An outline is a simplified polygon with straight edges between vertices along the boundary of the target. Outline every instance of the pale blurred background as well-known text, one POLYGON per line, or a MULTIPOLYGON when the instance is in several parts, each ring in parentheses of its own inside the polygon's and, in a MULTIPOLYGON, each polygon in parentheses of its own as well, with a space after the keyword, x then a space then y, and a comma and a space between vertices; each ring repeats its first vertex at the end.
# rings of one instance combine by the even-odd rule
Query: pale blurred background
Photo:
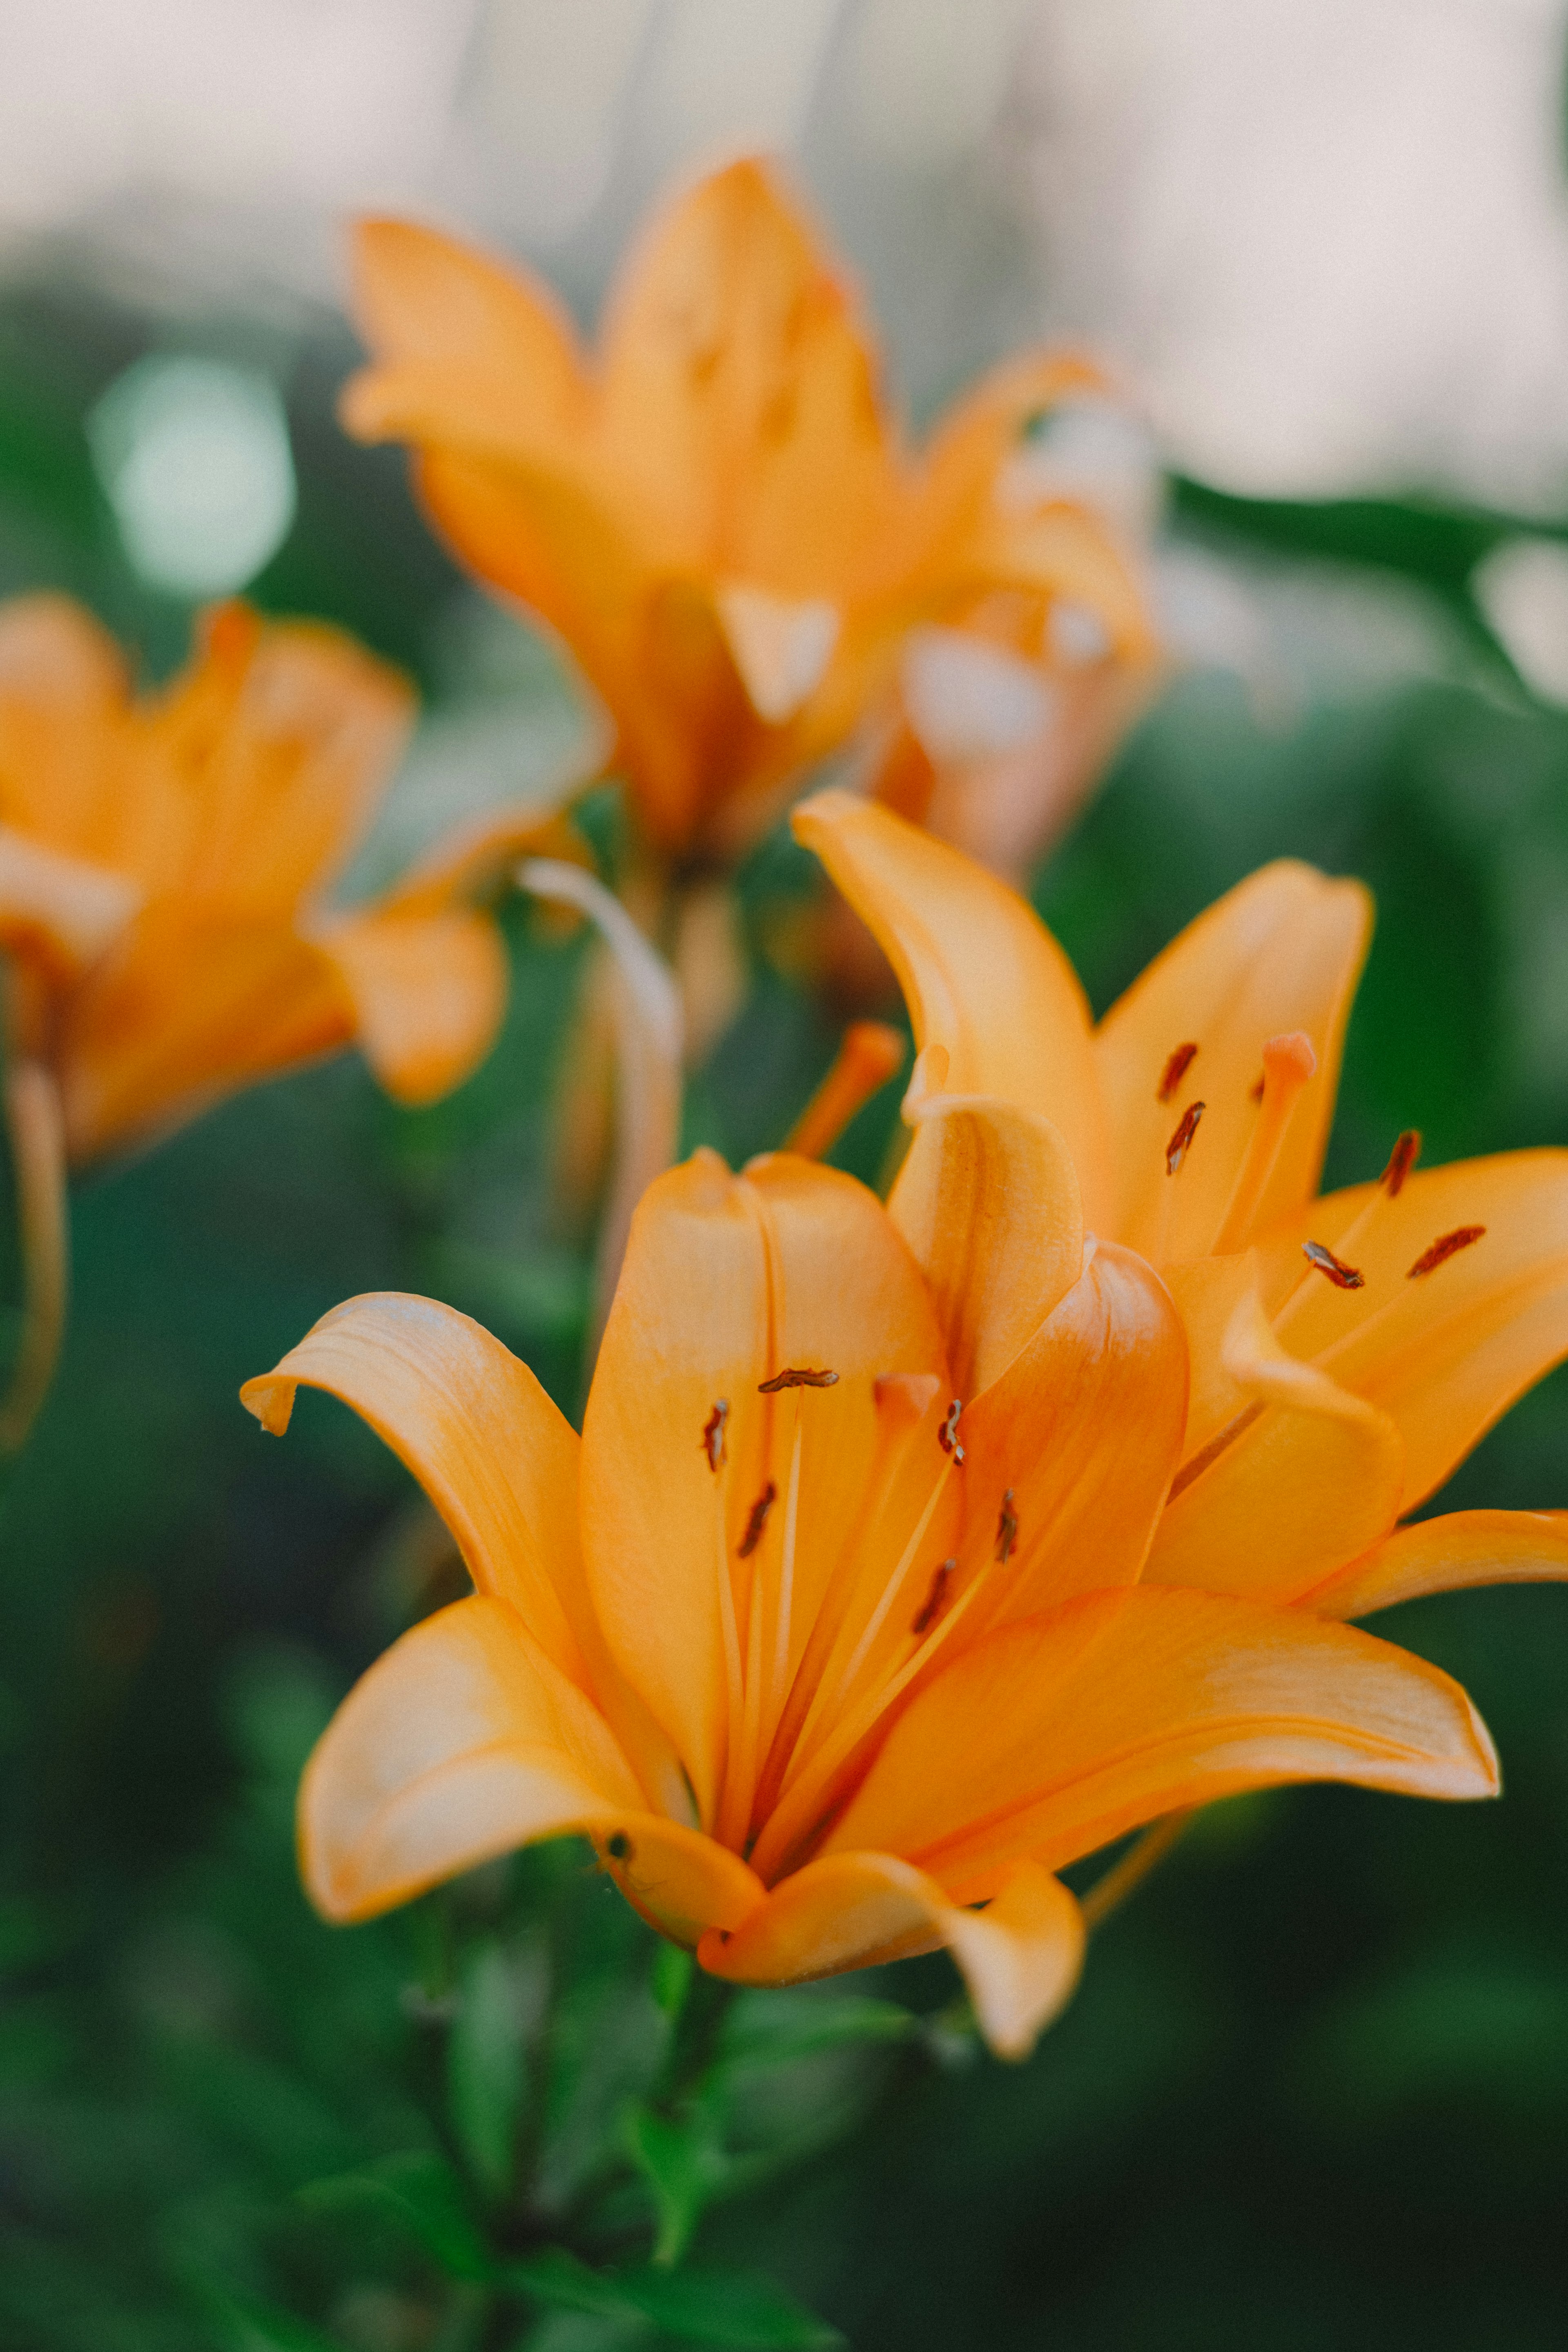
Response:
POLYGON ((189 310, 244 294, 283 331, 338 296, 342 217, 372 204, 460 221, 537 257, 588 305, 633 220, 669 177, 742 145, 792 155, 872 283, 907 391, 919 406, 947 388, 952 353, 1048 328, 1089 334, 1126 364, 1173 458, 1213 481, 1282 494, 1430 482, 1510 506, 1560 506, 1568 488, 1568 210, 1561 165, 1563 0, 8 0, 0 113, 0 229, 11 274, 69 255, 120 292, 189 310))

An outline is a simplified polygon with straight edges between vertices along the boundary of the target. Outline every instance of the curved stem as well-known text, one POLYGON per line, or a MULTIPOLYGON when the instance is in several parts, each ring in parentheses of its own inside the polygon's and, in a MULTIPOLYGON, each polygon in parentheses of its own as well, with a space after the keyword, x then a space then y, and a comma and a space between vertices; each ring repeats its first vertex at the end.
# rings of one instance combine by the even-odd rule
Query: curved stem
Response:
POLYGON ((25 1058, 6 1073, 4 1088, 5 1114, 14 1166, 24 1284, 23 1333, 7 1391, 0 1402, 0 1452, 16 1454, 25 1442, 52 1380, 63 1336, 68 1287, 68 1219, 64 1124, 58 1087, 51 1073, 38 1061, 25 1058))
POLYGON ((1081 1908, 1086 1926, 1091 1932, 1119 1907, 1174 1846, 1199 1809, 1192 1807, 1167 1815, 1152 1824, 1084 1896, 1081 1908))

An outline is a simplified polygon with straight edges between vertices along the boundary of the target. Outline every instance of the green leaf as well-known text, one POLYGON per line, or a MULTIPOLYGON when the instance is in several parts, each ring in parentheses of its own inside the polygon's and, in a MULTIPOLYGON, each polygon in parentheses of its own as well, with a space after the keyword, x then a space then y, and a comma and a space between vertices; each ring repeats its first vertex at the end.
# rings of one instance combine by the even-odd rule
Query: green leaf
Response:
POLYGON ((485 2241, 472 2216, 461 2179, 443 2157, 431 2152, 407 2151, 387 2158, 374 2166, 310 2182, 297 2192, 297 2200, 310 2210, 333 2211, 361 2207, 403 2226, 451 2276, 478 2281, 491 2275, 491 2262, 485 2241))
POLYGON ((750 2273, 692 2270, 668 2271, 643 2265, 612 2274, 594 2271, 563 2250, 553 2249, 507 2267, 498 2280, 549 2305, 607 2317, 639 2315, 667 2333, 697 2344, 729 2347, 729 2352, 828 2352, 844 2341, 840 2335, 765 2278, 750 2273))
POLYGON ((864 2042, 885 2042, 910 2040, 921 2031, 921 2021, 900 2005, 864 1996, 826 1996, 805 1989, 762 1992, 738 2003, 726 2021, 719 2059, 722 2069, 793 2065, 819 2053, 864 2042))
POLYGON ((722 2188, 730 2169, 715 2116, 705 2107, 698 2107, 677 2121, 646 2108, 632 2111, 627 2123, 627 2141, 633 2159, 652 2191, 658 2221, 653 2261, 661 2267, 678 2263, 708 2202, 722 2188))
POLYGON ((186 2284, 203 2307, 213 2330, 215 2352, 342 2352, 338 2342, 310 2325, 259 2301, 237 2297, 211 2278, 187 2275, 186 2284))
POLYGON ((447 2044, 447 2097, 452 2127, 478 2181, 489 2196, 499 2200, 509 2190, 514 2168, 518 2123, 526 2085, 526 2042, 538 2008, 538 1989, 496 1939, 487 1937, 467 1954, 460 1972, 458 2004, 447 2044))

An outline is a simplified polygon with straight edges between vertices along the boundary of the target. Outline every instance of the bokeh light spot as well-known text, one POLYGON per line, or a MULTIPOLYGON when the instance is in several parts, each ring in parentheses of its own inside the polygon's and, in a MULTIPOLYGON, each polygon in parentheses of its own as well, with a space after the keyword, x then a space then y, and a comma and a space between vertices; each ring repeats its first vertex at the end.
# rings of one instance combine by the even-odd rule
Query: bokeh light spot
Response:
POLYGON ((205 358, 155 355, 139 361, 116 379, 91 411, 87 426, 95 468, 113 510, 128 559, 145 580, 163 590, 192 598, 234 592, 253 579, 281 544, 295 517, 296 486, 286 418, 275 384, 258 370, 205 358))

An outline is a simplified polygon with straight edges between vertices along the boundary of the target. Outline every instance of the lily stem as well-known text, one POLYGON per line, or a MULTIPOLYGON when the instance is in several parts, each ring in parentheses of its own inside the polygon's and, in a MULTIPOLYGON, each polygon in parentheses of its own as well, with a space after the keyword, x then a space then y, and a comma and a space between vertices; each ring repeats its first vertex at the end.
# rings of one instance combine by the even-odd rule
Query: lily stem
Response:
POLYGON ((1117 1909, 1173 1849, 1199 1809, 1193 1807, 1168 1814, 1150 1826, 1082 1899, 1081 1909, 1086 1926, 1091 1932, 1117 1909))
POLYGON ((51 1073, 38 1060, 22 1059, 8 1069, 4 1085, 5 1116, 14 1165, 24 1286, 22 1337, 7 1391, 0 1402, 0 1453, 16 1454, 24 1444, 52 1381, 63 1337, 68 1288, 68 1219, 64 1124, 58 1087, 51 1073))

